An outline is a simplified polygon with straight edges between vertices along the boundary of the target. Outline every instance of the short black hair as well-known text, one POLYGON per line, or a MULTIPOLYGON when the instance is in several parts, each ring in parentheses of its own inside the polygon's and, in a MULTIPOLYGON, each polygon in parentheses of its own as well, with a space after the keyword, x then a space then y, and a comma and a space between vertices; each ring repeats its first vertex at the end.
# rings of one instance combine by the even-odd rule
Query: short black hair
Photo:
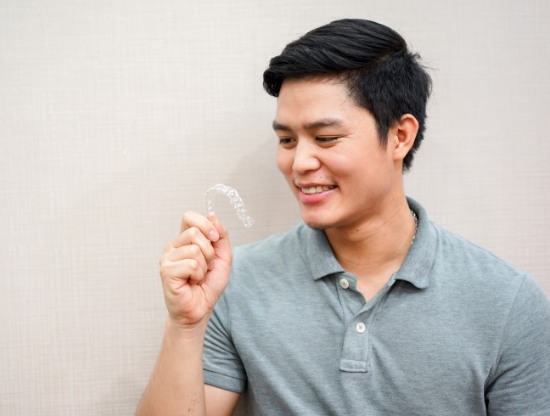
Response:
POLYGON ((388 132, 392 125, 405 114, 412 114, 419 122, 419 129, 413 146, 403 161, 403 171, 408 170, 411 166, 414 153, 419 147, 424 137, 427 102, 431 92, 431 78, 424 66, 420 64, 420 56, 410 52, 403 37, 391 28, 372 21, 359 19, 341 19, 315 29, 285 47, 281 54, 271 59, 269 66, 263 74, 263 86, 270 95, 277 97, 285 79, 300 79, 314 77, 325 77, 338 79, 344 82, 356 103, 370 111, 376 121, 381 144, 386 146, 388 132))

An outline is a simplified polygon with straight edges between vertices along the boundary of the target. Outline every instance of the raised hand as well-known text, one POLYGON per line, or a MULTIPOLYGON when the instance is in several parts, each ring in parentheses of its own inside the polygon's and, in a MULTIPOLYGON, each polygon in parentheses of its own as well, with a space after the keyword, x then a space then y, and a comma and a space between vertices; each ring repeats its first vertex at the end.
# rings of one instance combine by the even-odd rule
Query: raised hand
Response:
POLYGON ((171 320, 175 323, 184 327, 191 327, 201 323, 205 323, 228 282, 231 263, 231 250, 226 229, 220 224, 216 216, 212 214, 206 217, 194 212, 186 212, 182 218, 181 233, 174 241, 166 245, 160 260, 160 273, 162 281, 165 301, 171 320))

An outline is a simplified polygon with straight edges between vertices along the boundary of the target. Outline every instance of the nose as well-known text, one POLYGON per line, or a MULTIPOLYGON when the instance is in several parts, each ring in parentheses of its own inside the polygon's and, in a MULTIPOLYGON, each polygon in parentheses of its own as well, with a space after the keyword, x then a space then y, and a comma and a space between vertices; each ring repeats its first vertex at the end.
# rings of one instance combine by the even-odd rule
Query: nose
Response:
POLYGON ((313 171, 318 169, 321 165, 320 161, 318 157, 316 146, 308 140, 299 140, 297 144, 294 149, 294 156, 292 166, 293 171, 296 173, 302 174, 309 171, 313 171))

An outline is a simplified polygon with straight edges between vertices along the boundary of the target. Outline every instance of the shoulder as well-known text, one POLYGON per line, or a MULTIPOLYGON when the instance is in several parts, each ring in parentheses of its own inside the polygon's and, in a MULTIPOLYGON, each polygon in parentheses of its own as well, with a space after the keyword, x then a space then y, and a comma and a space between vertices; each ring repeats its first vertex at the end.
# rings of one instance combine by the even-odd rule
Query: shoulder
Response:
MULTIPOLYGON (((471 324, 473 319, 479 323, 491 322, 495 329, 503 331, 506 326, 510 328, 517 327, 518 315, 540 324, 540 316, 549 316, 550 304, 548 298, 538 283, 530 273, 509 263, 488 250, 455 233, 449 231, 431 221, 429 224, 436 241, 434 260, 430 273, 430 290, 443 305, 452 305, 463 312, 460 316, 471 324)), ((520 329, 526 325, 519 325, 520 329)))
POLYGON ((430 225, 436 232, 438 237, 438 241, 435 259, 435 267, 443 271, 466 278, 470 284, 477 282, 487 284, 493 282, 499 285, 506 283, 512 283, 516 289, 520 287, 528 275, 526 271, 519 268, 499 257, 489 250, 480 246, 461 236, 445 229, 439 225, 432 222, 430 225))
POLYGON ((509 263, 488 250, 456 234, 446 230, 434 223, 429 224, 437 235, 434 260, 429 274, 430 292, 436 301, 444 306, 463 311, 453 319, 465 322, 472 327, 484 327, 489 324, 493 327, 495 336, 503 331, 506 326, 515 326, 516 316, 521 315, 540 321, 534 315, 541 313, 536 310, 545 310, 544 314, 548 313, 548 299, 532 275, 528 272, 509 263))
POLYGON ((490 251, 430 220, 424 208, 415 200, 408 198, 409 204, 419 217, 419 222, 416 239, 410 254, 409 266, 421 274, 417 279, 429 280, 429 285, 434 285, 438 290, 454 299, 463 301, 467 299, 485 300, 484 305, 491 300, 506 299, 507 304, 513 301, 517 293, 524 284, 529 285, 534 283, 532 277, 525 271, 502 259, 490 251))

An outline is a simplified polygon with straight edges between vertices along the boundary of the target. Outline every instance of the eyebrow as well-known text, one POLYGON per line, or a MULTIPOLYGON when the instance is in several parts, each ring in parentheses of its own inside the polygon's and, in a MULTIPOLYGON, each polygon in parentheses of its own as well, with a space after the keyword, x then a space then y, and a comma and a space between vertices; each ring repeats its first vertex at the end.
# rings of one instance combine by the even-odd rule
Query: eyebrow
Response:
MULTIPOLYGON (((338 118, 327 117, 310 123, 305 124, 305 129, 310 130, 326 127, 338 126, 342 126, 344 124, 342 120, 338 118)), ((272 123, 274 131, 289 131, 293 130, 290 127, 278 122, 276 120, 272 123)))

